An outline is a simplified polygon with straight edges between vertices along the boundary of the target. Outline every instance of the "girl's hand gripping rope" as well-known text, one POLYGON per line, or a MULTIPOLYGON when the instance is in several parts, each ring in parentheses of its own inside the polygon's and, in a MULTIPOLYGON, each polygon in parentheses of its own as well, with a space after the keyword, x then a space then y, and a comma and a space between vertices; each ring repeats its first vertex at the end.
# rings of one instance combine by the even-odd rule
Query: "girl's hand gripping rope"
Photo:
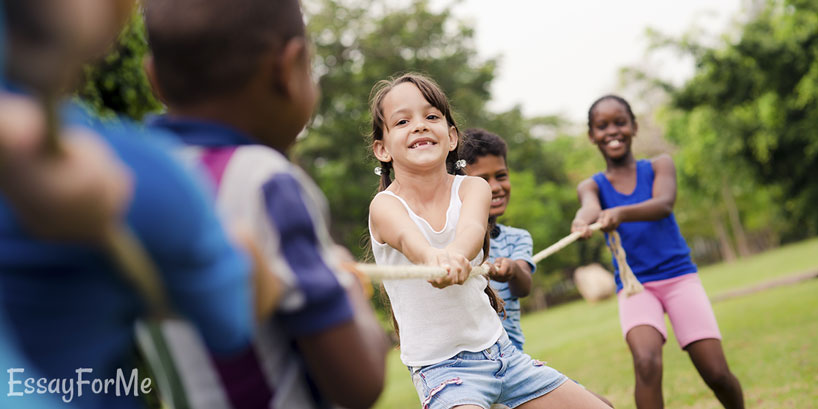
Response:
POLYGON ((437 288, 444 288, 450 285, 457 284, 462 284, 469 278, 469 274, 472 268, 467 258, 461 254, 442 249, 431 249, 428 254, 424 264, 432 266, 438 266, 448 271, 445 276, 428 280, 430 284, 437 288))

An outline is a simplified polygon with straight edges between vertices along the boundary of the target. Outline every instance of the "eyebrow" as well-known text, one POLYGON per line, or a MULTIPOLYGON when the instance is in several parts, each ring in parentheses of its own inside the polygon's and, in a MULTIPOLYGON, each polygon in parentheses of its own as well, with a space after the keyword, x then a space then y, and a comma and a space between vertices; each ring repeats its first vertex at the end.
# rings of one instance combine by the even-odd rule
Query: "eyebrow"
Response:
MULTIPOLYGON (((399 114, 409 111, 411 111, 411 109, 407 107, 403 108, 401 108, 393 112, 388 118, 390 121, 393 120, 393 117, 399 114)), ((440 111, 438 112, 442 112, 441 110, 434 106, 430 103, 426 102, 428 103, 423 107, 423 110, 427 110, 431 108, 440 111)))

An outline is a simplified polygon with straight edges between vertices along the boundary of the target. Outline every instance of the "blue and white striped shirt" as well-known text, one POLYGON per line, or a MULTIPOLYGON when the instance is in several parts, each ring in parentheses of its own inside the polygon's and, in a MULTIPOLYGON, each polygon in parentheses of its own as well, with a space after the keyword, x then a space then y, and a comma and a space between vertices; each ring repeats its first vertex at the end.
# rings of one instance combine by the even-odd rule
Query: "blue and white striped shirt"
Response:
MULTIPOLYGON (((498 236, 491 238, 490 245, 489 261, 493 263, 496 258, 508 258, 514 260, 523 260, 530 265, 532 273, 536 270, 536 266, 532 259, 533 243, 530 233, 525 230, 497 224, 500 232, 498 236)), ((524 342, 524 337, 520 325, 520 303, 518 298, 512 295, 507 282, 498 282, 493 280, 489 283, 499 294, 503 299, 505 303, 506 317, 502 322, 512 343, 522 352, 524 342)))

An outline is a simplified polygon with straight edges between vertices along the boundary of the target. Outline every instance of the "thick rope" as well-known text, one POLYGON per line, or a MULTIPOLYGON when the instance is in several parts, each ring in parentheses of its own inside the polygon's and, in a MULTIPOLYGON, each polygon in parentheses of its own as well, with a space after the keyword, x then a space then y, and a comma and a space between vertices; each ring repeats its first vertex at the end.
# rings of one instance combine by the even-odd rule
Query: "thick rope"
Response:
MULTIPOLYGON (((446 269, 437 266, 415 265, 381 265, 365 263, 345 263, 341 266, 347 270, 365 277, 373 281, 379 281, 397 279, 418 279, 431 280, 439 278, 446 277, 448 273, 446 269)), ((490 269, 487 263, 478 266, 472 267, 468 278, 476 276, 485 275, 489 273, 490 269)))
POLYGON ((630 296, 640 292, 644 289, 642 285, 635 276, 628 264, 626 258, 626 253, 621 244, 621 239, 619 233, 615 230, 609 233, 609 247, 619 267, 619 273, 626 296, 630 297, 630 296))
MULTIPOLYGON (((547 248, 539 252, 532 257, 532 261, 536 264, 553 254, 563 249, 581 237, 582 233, 580 232, 573 232, 547 248)), ((595 223, 589 226, 591 231, 596 231, 600 230, 601 226, 599 223, 595 223)))
MULTIPOLYGON (((448 273, 444 268, 435 266, 415 265, 381 265, 365 263, 343 263, 343 268, 359 276, 374 281, 379 281, 397 279, 419 279, 430 280, 445 277, 448 273)), ((621 245, 620 235, 614 229, 609 235, 609 247, 619 266, 619 271, 625 293, 628 297, 641 291, 643 287, 633 273, 626 260, 626 254, 621 245)), ((581 237, 582 233, 574 232, 533 256, 532 259, 535 264, 566 247, 581 237)), ((486 275, 490 272, 488 264, 484 262, 481 266, 473 267, 468 278, 480 275, 486 275)), ((600 223, 595 223, 589 226, 592 231, 600 231, 600 223)))

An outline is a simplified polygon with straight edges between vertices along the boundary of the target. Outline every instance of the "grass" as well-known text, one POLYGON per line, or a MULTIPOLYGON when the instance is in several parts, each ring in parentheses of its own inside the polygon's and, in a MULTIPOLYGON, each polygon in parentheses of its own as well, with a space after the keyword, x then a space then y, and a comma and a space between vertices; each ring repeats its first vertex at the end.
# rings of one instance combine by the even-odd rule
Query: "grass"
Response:
MULTIPOLYGON (((818 400, 818 315, 818 279, 798 284, 775 288, 714 303, 714 308, 724 340, 724 347, 728 362, 743 386, 747 406, 755 408, 815 407, 818 400)), ((630 355, 619 328, 615 301, 611 299, 594 305, 579 301, 523 316, 522 325, 526 338, 526 352, 556 368, 612 401, 617 408, 633 408, 633 372, 630 355)), ((700 274, 706 289, 711 296, 778 278, 818 269, 818 238, 777 249, 729 264, 721 264, 703 268, 700 274)), ((664 350, 664 391, 666 408, 720 408, 718 402, 700 378, 686 354, 678 348, 675 338, 671 334, 664 350)), ((401 364, 397 351, 392 351, 388 358, 387 383, 376 409, 419 408, 419 402, 406 367, 401 364)))

